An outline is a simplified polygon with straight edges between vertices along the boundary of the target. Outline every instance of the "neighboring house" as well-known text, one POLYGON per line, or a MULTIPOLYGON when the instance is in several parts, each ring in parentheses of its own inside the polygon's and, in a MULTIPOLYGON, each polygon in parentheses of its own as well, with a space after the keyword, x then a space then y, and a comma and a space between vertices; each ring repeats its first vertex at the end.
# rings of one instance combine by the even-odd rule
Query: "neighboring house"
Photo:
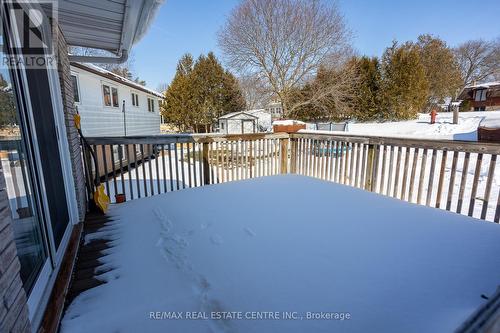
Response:
POLYGON ((158 95, 84 65, 75 65, 70 69, 70 62, 125 62, 132 46, 146 33, 162 0, 107 1, 84 0, 74 1, 59 0, 56 7, 49 1, 44 2, 15 0, 0 2, 3 27, 1 32, 2 48, 0 52, 3 59, 14 59, 2 65, 3 79, 11 85, 14 103, 8 103, 6 98, 1 98, 0 119, 13 110, 18 120, 13 126, 20 129, 19 133, 1 139, 0 154, 0 332, 56 332, 62 312, 76 254, 82 235, 83 222, 87 209, 87 197, 80 139, 74 125, 75 99, 82 114, 83 129, 90 135, 124 135, 122 105, 125 100, 126 115, 132 119, 149 119, 143 123, 138 120, 138 127, 129 127, 130 134, 159 132, 158 95), (77 56, 68 54, 68 46, 86 47, 110 51, 110 56, 77 56), (140 109, 134 109, 131 95, 137 92, 140 109), (77 89, 73 90, 73 73, 77 76, 77 89), (147 95, 152 99, 149 112, 147 95), (155 121, 157 126, 145 124, 155 121), (109 89, 109 93, 102 93, 103 89, 109 89))
POLYGON ((275 120, 283 118, 283 110, 281 102, 273 101, 274 102, 270 102, 265 108, 265 110, 271 114, 272 118, 272 120, 275 120))
POLYGON ((500 80, 495 82, 489 82, 481 84, 476 84, 465 87, 459 95, 458 99, 470 103, 470 111, 487 111, 500 109, 500 80))
POLYGON ((271 130, 271 115, 263 109, 258 109, 256 110, 243 111, 230 113, 219 117, 218 122, 218 132, 226 134, 240 134, 251 133, 266 132, 271 130))
POLYGON ((160 101, 164 98, 162 94, 94 65, 71 62, 71 74, 74 92, 74 99, 81 117, 82 131, 85 136, 122 136, 145 135, 160 135, 160 101))

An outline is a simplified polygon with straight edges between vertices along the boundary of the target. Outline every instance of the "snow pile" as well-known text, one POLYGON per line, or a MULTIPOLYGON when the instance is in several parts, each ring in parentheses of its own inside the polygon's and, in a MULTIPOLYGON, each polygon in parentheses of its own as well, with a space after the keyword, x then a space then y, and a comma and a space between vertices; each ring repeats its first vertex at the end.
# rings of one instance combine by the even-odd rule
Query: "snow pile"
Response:
POLYGON ((500 128, 500 118, 486 118, 480 122, 479 126, 482 127, 490 129, 496 129, 500 128))
POLYGON ((128 202, 111 208, 110 213, 120 219, 117 244, 103 260, 117 269, 100 277, 109 282, 81 294, 70 306, 61 322, 61 332, 330 332, 452 332, 485 300, 480 295, 491 295, 497 287, 499 275, 500 226, 431 208, 410 204, 353 188, 305 177, 288 175, 262 178, 185 190, 128 202))
POLYGON ((491 120, 500 121, 500 111, 486 111, 482 112, 463 112, 459 113, 459 124, 453 124, 453 114, 448 112, 439 112, 435 124, 430 124, 430 114, 420 114, 417 120, 393 122, 388 122, 354 123, 350 123, 348 132, 354 134, 418 138, 424 138, 447 139, 477 141, 477 128, 482 121, 486 120, 491 120))
POLYGON ((296 120, 275 120, 277 121, 273 121, 272 125, 275 126, 285 126, 296 125, 300 125, 305 124, 304 122, 296 120))

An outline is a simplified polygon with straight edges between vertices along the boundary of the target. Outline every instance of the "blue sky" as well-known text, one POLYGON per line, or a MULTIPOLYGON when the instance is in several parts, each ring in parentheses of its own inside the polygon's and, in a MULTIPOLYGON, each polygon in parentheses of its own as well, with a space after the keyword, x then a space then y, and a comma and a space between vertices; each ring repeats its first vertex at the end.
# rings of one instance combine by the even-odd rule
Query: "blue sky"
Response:
MULTIPOLYGON (((361 54, 380 56, 393 39, 400 41, 415 40, 419 34, 430 33, 443 39, 452 47, 466 40, 479 38, 492 39, 500 36, 500 21, 497 16, 500 11, 500 1, 496 0, 473 1, 427 0, 400 1, 382 0, 338 0, 339 6, 346 19, 348 25, 354 34, 353 46, 361 54)), ((174 76, 176 64, 181 55, 187 52, 192 53, 194 57, 212 50, 217 56, 221 55, 217 47, 216 36, 218 30, 224 23, 232 8, 238 4, 240 0, 166 0, 147 34, 133 49, 134 61, 133 70, 142 79, 146 80, 148 86, 154 89, 162 82, 169 83, 174 76)))

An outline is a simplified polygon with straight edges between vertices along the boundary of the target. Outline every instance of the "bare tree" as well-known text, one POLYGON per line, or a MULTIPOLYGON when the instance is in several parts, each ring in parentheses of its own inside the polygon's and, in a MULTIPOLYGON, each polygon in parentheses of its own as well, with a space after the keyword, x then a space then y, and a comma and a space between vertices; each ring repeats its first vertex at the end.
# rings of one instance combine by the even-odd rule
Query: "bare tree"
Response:
POLYGON ((495 41, 473 40, 465 42, 457 47, 454 51, 456 59, 459 65, 462 74, 463 86, 469 85, 476 81, 481 81, 498 79, 500 76, 500 38, 497 38, 495 41))
POLYGON ((264 108, 268 104, 271 99, 271 93, 268 88, 263 79, 257 76, 253 75, 243 75, 238 78, 239 85, 246 103, 246 110, 250 110, 260 108, 264 108))
POLYGON ((238 71, 250 73, 266 79, 270 89, 282 103, 285 115, 290 111, 289 101, 290 95, 294 89, 301 86, 313 77, 320 65, 328 56, 337 52, 345 47, 350 39, 350 32, 347 28, 343 17, 339 11, 335 0, 327 3, 317 0, 244 0, 231 13, 225 25, 218 34, 218 42, 226 57, 228 64, 238 71))
POLYGON ((314 80, 309 81, 302 89, 297 89, 291 94, 289 114, 294 117, 305 120, 342 120, 350 118, 353 108, 352 104, 356 95, 356 89, 359 78, 354 62, 350 61, 348 62, 331 64, 321 66, 314 80))

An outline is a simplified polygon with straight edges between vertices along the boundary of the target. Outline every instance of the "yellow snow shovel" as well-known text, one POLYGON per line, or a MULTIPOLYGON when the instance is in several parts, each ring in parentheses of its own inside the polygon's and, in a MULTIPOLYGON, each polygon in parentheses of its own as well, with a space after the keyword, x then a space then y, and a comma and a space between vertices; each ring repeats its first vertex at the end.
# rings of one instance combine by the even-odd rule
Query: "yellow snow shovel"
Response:
POLYGON ((100 180, 98 174, 97 160, 94 152, 91 147, 86 140, 82 133, 81 128, 81 118, 79 114, 74 114, 74 120, 75 126, 85 146, 91 154, 95 164, 96 176, 95 174, 94 185, 96 189, 93 195, 93 199, 96 206, 100 210, 105 214, 109 207, 110 199, 107 195, 104 190, 104 185, 100 183, 100 180))

